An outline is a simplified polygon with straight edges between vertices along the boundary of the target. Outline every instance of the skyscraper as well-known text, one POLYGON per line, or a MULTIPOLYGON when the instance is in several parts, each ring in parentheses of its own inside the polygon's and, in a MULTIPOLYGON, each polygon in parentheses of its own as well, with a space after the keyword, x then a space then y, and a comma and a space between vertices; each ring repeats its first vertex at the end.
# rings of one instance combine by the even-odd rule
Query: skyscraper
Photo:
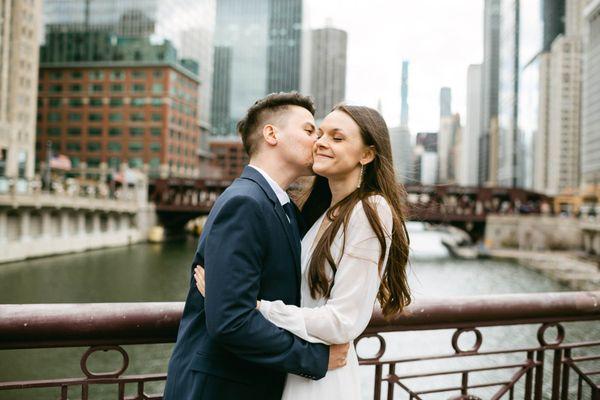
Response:
POLYGON ((482 65, 469 65, 467 79, 467 120, 461 144, 460 157, 460 173, 458 177, 459 184, 465 186, 476 186, 478 182, 478 149, 481 125, 481 110, 482 106, 481 102, 482 92, 481 94, 482 65))
POLYGON ((409 111, 408 104, 408 73, 409 61, 405 59, 402 64, 402 70, 401 93, 401 127, 408 127, 408 115, 409 111))
POLYGON ((219 135, 235 134, 235 127, 238 120, 242 118, 248 108, 258 99, 271 92, 300 90, 302 40, 303 0, 217 0, 217 6, 214 43, 220 49, 214 53, 222 58, 216 59, 213 80, 213 110, 217 108, 224 112, 211 117, 214 134, 219 135), (223 70, 217 68, 217 64, 221 65, 224 61, 223 56, 227 58, 227 68, 223 70))
POLYGON ((215 0, 203 0, 192 2, 185 0, 44 0, 45 45, 41 52, 41 62, 110 61, 179 61, 199 77, 204 84, 199 92, 199 112, 200 120, 205 123, 209 123, 210 101, 211 91, 203 88, 212 82, 212 38, 215 20, 215 0))
POLYGON ((268 82, 267 93, 283 91, 287 92, 300 89, 302 32, 303 0, 270 0, 268 56, 268 82))
POLYGON ((311 54, 312 58, 310 95, 314 98, 316 109, 315 118, 319 119, 327 115, 334 106, 344 100, 345 96, 346 67, 347 53, 347 33, 342 30, 329 27, 320 29, 316 29, 311 32, 311 54))
POLYGON ((496 182, 497 174, 497 170, 491 170, 490 166, 495 164, 493 159, 497 156, 492 149, 492 137, 497 138, 497 132, 498 100, 499 58, 500 34, 500 0, 485 0, 484 9, 484 57, 482 69, 482 82, 481 135, 479 141, 478 181, 479 185, 496 182))
POLYGON ((452 106, 451 102, 452 102, 451 88, 447 87, 442 87, 440 91, 440 117, 446 117, 452 115, 452 106))
POLYGON ((584 61, 582 122, 581 165, 583 183, 596 186, 600 181, 600 65, 600 3, 596 1, 590 1, 584 10, 585 16, 586 35, 584 37, 584 61))
POLYGON ((16 178, 32 178, 34 173, 35 132, 36 114, 36 101, 38 82, 38 41, 41 22, 41 0, 26 1, 14 0, 5 0, 0 3, 0 179, 6 176, 16 178))

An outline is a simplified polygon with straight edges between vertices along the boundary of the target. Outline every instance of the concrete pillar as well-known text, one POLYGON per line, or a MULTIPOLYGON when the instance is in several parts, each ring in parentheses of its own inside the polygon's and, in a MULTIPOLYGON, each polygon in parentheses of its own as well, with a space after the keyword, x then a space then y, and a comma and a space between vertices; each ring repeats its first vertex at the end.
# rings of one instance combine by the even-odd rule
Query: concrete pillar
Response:
POLYGON ((116 230, 115 227, 115 215, 111 213, 109 213, 107 217, 107 232, 113 232, 116 230))
POLYGON ((60 216, 60 235, 64 238, 68 237, 69 235, 69 212, 66 210, 62 210, 60 216))
POLYGON ((6 243, 8 239, 7 215, 7 212, 4 210, 0 210, 0 243, 6 243))
POLYGON ((40 235, 44 238, 49 238, 52 236, 51 225, 51 211, 48 209, 42 209, 41 213, 42 219, 42 235, 40 235))
POLYGON ((20 231, 21 235, 19 240, 22 242, 28 242, 31 240, 30 233, 30 211, 27 209, 22 209, 20 212, 20 231))
POLYGON ((77 235, 81 237, 86 236, 86 232, 85 213, 81 211, 77 213, 77 235))
POLYGON ((97 212, 95 212, 92 217, 93 219, 93 230, 92 230, 94 235, 97 235, 101 233, 100 222, 100 214, 97 212))

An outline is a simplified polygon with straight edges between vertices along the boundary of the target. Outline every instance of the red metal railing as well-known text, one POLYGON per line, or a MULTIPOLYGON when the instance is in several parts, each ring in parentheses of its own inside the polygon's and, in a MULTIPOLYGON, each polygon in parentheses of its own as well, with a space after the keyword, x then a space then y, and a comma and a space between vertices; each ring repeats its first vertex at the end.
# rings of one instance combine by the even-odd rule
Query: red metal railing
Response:
MULTIPOLYGON (((557 293, 481 296, 454 298, 424 299, 411 304, 401 315, 387 322, 376 309, 370 324, 357 343, 366 338, 375 338, 380 346, 374 356, 360 358, 361 365, 374 367, 374 399, 380 399, 382 395, 391 400, 399 392, 411 399, 423 399, 438 396, 457 398, 506 398, 543 399, 589 398, 600 400, 600 371, 588 367, 600 361, 600 356, 593 353, 600 348, 600 341, 564 343, 567 322, 590 321, 597 331, 589 331, 591 337, 600 330, 600 292, 565 292, 557 293), (454 330, 450 342, 451 352, 393 358, 386 356, 386 332, 454 330), (481 328, 514 325, 538 326, 536 335, 537 345, 528 347, 511 347, 480 351, 484 337, 481 328), (476 337, 472 348, 463 349, 460 344, 462 336, 471 333, 476 337), (436 380, 446 381, 453 376, 457 377, 458 384, 435 387, 436 380), (555 341, 546 341, 545 334, 550 328, 557 331, 555 341), (407 372, 405 366, 420 364, 425 367, 415 369, 421 373, 407 372), (412 384, 417 380, 426 381, 427 387, 412 384), (487 395, 477 394, 485 388, 487 395)), ((90 386, 116 384, 119 399, 161 399, 161 394, 145 394, 147 383, 165 380, 165 374, 125 375, 129 364, 129 354, 120 346, 132 344, 153 344, 174 342, 183 303, 105 303, 100 304, 64 304, 0 305, 0 350, 21 349, 89 346, 80 359, 83 377, 24 381, 0 382, 0 393, 5 390, 24 390, 36 388, 56 388, 62 400, 72 397, 72 390, 80 390, 82 399, 88 399, 90 386), (117 370, 106 373, 92 373, 87 364, 89 358, 95 351, 112 351, 122 354, 122 364, 117 370), (126 397, 126 385, 136 385, 136 394, 126 397)))

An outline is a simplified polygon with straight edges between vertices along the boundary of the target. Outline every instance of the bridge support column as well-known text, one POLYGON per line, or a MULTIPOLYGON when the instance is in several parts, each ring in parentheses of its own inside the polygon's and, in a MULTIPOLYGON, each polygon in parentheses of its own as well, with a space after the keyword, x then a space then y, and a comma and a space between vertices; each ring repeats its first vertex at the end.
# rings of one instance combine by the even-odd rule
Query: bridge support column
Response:
POLYGON ((76 215, 77 222, 77 235, 83 238, 86 234, 86 230, 85 213, 81 211, 78 211, 76 215))
POLYGON ((7 242, 8 236, 8 232, 7 225, 8 227, 7 216, 7 212, 4 210, 0 210, 0 244, 3 244, 7 242))
POLYGON ((60 235, 64 238, 70 237, 69 236, 69 214, 67 210, 63 210, 60 214, 60 235))
POLYGON ((593 233, 592 246, 592 253, 598 255, 600 255, 600 232, 595 232, 593 233))
POLYGON ((27 209, 25 209, 21 211, 20 220, 20 236, 19 240, 22 242, 28 242, 31 240, 30 233, 30 211, 27 209))
POLYGON ((44 210, 44 208, 41 212, 42 224, 42 229, 41 236, 46 239, 50 238, 52 236, 51 233, 51 214, 50 210, 44 210))
POLYGON ((100 216, 98 212, 94 213, 92 217, 93 227, 92 231, 93 235, 97 235, 101 233, 100 220, 100 216))
POLYGON ((115 215, 111 213, 110 212, 107 216, 107 232, 114 232, 116 229, 115 219, 115 215))

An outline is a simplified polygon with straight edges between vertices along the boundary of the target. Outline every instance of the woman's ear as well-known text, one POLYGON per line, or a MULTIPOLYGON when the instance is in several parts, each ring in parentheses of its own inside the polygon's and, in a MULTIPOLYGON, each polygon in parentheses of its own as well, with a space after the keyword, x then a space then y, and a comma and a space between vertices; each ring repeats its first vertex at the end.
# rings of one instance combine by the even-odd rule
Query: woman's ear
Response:
POLYGON ((278 141, 276 133, 276 129, 274 125, 268 124, 266 124, 263 128, 262 133, 264 140, 270 145, 274 146, 276 145, 278 141))
POLYGON ((376 154, 375 147, 371 145, 371 146, 366 147, 362 154, 360 161, 361 164, 365 165, 373 161, 375 157, 376 154))

